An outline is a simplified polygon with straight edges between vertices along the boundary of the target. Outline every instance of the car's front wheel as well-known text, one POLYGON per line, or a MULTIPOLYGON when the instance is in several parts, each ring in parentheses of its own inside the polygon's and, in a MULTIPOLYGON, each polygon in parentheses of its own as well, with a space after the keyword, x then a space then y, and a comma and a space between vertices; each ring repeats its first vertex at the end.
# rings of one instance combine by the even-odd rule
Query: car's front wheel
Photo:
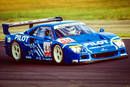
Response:
POLYGON ((22 51, 19 43, 15 41, 13 41, 11 45, 11 53, 14 61, 19 62, 21 62, 23 59, 22 55, 22 51))
POLYGON ((53 59, 54 63, 59 64, 63 64, 64 62, 64 56, 63 51, 60 45, 55 45, 53 48, 53 59))

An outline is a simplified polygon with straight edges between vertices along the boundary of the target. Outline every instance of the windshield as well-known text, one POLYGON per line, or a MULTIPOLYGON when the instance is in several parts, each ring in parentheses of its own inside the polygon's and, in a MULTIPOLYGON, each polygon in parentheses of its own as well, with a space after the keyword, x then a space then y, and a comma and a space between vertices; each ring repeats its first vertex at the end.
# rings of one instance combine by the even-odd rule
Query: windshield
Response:
POLYGON ((95 33, 95 31, 89 27, 82 23, 75 23, 71 24, 67 24, 59 25, 54 27, 57 39, 58 38, 62 37, 71 36, 78 35, 91 33, 95 33))

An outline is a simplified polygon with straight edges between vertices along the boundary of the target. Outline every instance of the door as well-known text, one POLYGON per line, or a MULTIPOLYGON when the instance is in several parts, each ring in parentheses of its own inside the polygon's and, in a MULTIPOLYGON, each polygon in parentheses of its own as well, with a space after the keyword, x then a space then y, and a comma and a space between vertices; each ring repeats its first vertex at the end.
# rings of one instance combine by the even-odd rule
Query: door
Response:
POLYGON ((52 60, 51 47, 52 40, 54 39, 54 35, 53 35, 51 27, 47 26, 41 26, 35 29, 31 32, 30 33, 30 40, 28 44, 30 44, 29 48, 30 50, 29 49, 29 54, 28 55, 35 59, 40 60, 52 60))

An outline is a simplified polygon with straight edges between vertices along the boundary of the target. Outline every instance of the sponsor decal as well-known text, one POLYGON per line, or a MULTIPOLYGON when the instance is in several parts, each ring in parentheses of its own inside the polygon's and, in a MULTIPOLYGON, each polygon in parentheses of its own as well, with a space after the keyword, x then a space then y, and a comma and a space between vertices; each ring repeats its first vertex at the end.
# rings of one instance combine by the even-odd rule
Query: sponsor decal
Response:
POLYGON ((83 45, 77 45, 75 46, 70 46, 69 48, 81 47, 83 45))
POLYGON ((57 41, 63 44, 70 43, 70 42, 74 42, 76 41, 70 38, 59 38, 57 41))
POLYGON ((15 39, 19 41, 23 41, 27 42, 29 37, 29 36, 16 35, 15 38, 15 39))
POLYGON ((102 48, 101 51, 103 51, 103 52, 108 50, 109 49, 102 48))
POLYGON ((109 47, 109 45, 102 45, 104 46, 99 46, 89 47, 89 49, 94 49, 106 47, 109 47))
POLYGON ((44 42, 43 46, 44 48, 44 56, 49 57, 51 57, 51 42, 44 42))
POLYGON ((30 58, 31 60, 32 56, 36 56, 34 57, 38 60, 52 60, 51 55, 51 42, 45 42, 43 43, 44 49, 44 51, 40 44, 33 44, 35 43, 31 44, 23 44, 26 46, 30 48, 30 50, 28 50, 28 55, 26 57, 28 60, 30 58))
POLYGON ((109 42, 106 40, 101 40, 103 41, 91 42, 83 44, 86 46, 90 46, 88 45, 94 46, 98 45, 107 44, 109 42))
POLYGON ((33 43, 34 44, 23 44, 26 46, 30 48, 30 51, 29 49, 28 53, 30 56, 34 56, 35 52, 38 56, 39 57, 44 57, 44 55, 42 54, 44 54, 43 50, 38 43, 37 45, 33 43))
POLYGON ((32 59, 32 57, 30 56, 26 56, 27 59, 32 59))

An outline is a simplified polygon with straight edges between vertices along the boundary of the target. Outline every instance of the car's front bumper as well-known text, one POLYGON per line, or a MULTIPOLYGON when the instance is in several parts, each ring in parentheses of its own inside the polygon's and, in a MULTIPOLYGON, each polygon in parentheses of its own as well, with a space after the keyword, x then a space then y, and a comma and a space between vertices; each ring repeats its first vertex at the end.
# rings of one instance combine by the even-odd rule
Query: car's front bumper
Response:
POLYGON ((75 63, 91 63, 95 62, 108 60, 117 59, 124 58, 128 58, 128 54, 126 53, 120 56, 116 56, 112 57, 101 58, 95 59, 96 58, 86 59, 73 59, 72 62, 75 63))

